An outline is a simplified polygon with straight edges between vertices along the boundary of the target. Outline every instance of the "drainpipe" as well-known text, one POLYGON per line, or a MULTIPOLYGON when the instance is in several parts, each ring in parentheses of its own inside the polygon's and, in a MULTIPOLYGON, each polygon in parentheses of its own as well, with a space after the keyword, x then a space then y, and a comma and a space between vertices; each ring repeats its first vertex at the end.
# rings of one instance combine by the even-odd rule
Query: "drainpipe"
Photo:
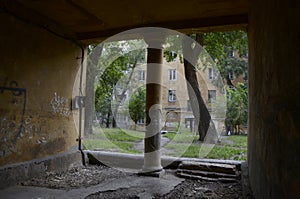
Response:
POLYGON ((84 57, 85 52, 84 48, 81 46, 80 45, 81 51, 81 65, 80 74, 79 91, 79 95, 76 100, 79 107, 79 126, 78 143, 78 150, 80 151, 82 158, 82 163, 85 167, 86 166, 85 155, 82 149, 82 109, 84 106, 84 97, 86 96, 83 96, 82 85, 83 73, 84 63, 85 55, 84 57))

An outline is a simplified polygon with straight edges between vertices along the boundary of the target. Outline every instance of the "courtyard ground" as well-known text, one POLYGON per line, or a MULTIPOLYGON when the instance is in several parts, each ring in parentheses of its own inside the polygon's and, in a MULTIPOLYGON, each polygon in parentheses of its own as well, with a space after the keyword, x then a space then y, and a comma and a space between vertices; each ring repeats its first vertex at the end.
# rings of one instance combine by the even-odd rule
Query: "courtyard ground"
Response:
POLYGON ((160 199, 183 198, 197 198, 210 199, 229 198, 233 199, 238 198, 242 198, 242 187, 239 181, 230 183, 211 182, 200 180, 185 179, 177 177, 173 170, 167 170, 165 175, 159 178, 140 176, 133 172, 127 172, 114 169, 103 166, 89 166, 85 167, 80 167, 72 168, 67 171, 60 173, 47 173, 43 178, 35 178, 24 182, 20 182, 19 186, 11 187, 0 191, 0 198, 4 198, 8 199, 13 198, 38 198, 42 199, 59 198, 75 198, 98 199, 130 199, 147 198, 160 199))

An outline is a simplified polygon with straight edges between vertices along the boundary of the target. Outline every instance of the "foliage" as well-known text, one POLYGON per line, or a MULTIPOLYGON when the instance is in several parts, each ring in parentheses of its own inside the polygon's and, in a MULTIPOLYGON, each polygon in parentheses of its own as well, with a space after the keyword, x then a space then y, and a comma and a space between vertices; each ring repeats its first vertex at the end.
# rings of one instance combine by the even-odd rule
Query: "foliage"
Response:
POLYGON ((146 114, 145 112, 146 100, 146 91, 145 87, 138 87, 137 91, 132 95, 129 101, 129 113, 131 118, 134 122, 136 124, 141 119, 145 118, 146 114))
POLYGON ((126 96, 126 91, 128 88, 128 83, 132 76, 134 70, 137 64, 145 59, 144 46, 144 42, 141 40, 133 40, 129 41, 124 41, 105 43, 103 49, 102 55, 98 61, 98 66, 97 74, 96 78, 97 80, 95 88, 95 108, 97 117, 100 121, 101 125, 106 127, 115 126, 115 122, 114 117, 118 109, 120 104, 126 96))
MULTIPOLYGON (((248 51, 248 43, 247 36, 246 32, 242 31, 232 31, 228 32, 222 32, 204 33, 200 43, 215 63, 216 61, 216 69, 219 71, 222 78, 225 79, 232 73, 237 76, 247 72, 248 65, 246 59, 248 51), (238 56, 231 56, 232 52, 238 52, 238 56)), ((180 41, 183 38, 173 35, 167 38, 167 44, 165 48, 164 55, 165 59, 169 62, 173 60, 178 57, 182 60, 182 49, 180 41)), ((196 33, 190 36, 196 40, 196 33)))
POLYGON ((227 106, 226 119, 229 120, 230 124, 234 127, 242 124, 246 124, 248 119, 248 90, 246 85, 241 83, 239 83, 235 88, 231 88, 227 89, 227 97, 228 95, 227 106))
POLYGON ((247 36, 246 32, 242 31, 231 31, 229 32, 220 32, 206 33, 204 34, 203 45, 204 49, 208 52, 213 59, 216 60, 222 65, 227 57, 230 57, 230 53, 233 51, 238 51, 240 57, 244 57, 247 55, 248 49, 248 43, 247 36))
POLYGON ((112 114, 111 103, 113 92, 113 90, 118 81, 123 75, 125 70, 127 70, 126 66, 124 63, 127 61, 125 56, 122 56, 115 60, 111 65, 107 67, 100 79, 98 85, 96 86, 95 97, 95 108, 97 112, 100 116, 102 120, 102 122, 108 124, 107 126, 108 128, 111 118, 112 114))
MULTIPOLYGON (((247 69, 248 67, 246 59, 248 49, 247 40, 247 36, 245 32, 241 31, 234 31, 230 32, 221 32, 198 34, 189 35, 198 42, 205 49, 207 53, 202 52, 198 58, 205 62, 203 70, 205 70, 208 65, 213 66, 214 70, 220 72, 215 74, 215 78, 212 82, 219 88, 223 83, 222 79, 227 81, 225 82, 231 87, 235 87, 231 80, 230 75, 234 75, 237 77, 243 74, 247 75, 247 69), (238 56, 233 56, 233 52, 238 53, 238 56), (211 64, 213 62, 216 64, 211 64)), ((167 43, 165 48, 164 55, 165 59, 169 62, 179 57, 181 61, 182 55, 184 51, 181 41, 183 38, 177 35, 173 35, 167 38, 167 43)), ((196 45, 189 43, 186 46, 186 41, 184 41, 186 48, 192 49, 187 52, 189 52, 192 50, 193 53, 185 54, 183 57, 186 59, 189 55, 189 62, 194 60, 192 54, 198 55, 196 45)), ((202 100, 201 93, 197 95, 197 99, 199 106, 199 110, 194 111, 195 104, 193 108, 193 112, 200 113, 206 121, 205 107, 201 103, 202 100)), ((197 88, 196 90, 198 82, 195 79, 197 78, 190 78, 195 81, 187 80, 193 88, 193 89, 196 94, 197 88)), ((199 128, 199 133, 206 129, 205 126, 205 121, 201 119, 198 126, 199 128)), ((185 72, 187 77, 190 77, 192 72, 197 70, 193 70, 187 72, 187 67, 186 66, 188 62, 184 61, 185 67, 185 72)), ((194 113, 195 118, 197 124, 197 115, 194 113)), ((201 136, 203 139, 203 132, 201 136)))
POLYGON ((214 146, 214 147, 206 157, 206 158, 213 159, 224 159, 241 160, 246 160, 246 156, 247 154, 246 149, 242 148, 236 148, 227 146, 223 147, 218 146, 214 146))
POLYGON ((229 76, 233 74, 237 77, 243 74, 247 74, 248 64, 246 60, 248 49, 248 43, 247 36, 246 32, 240 31, 232 31, 230 32, 226 32, 206 33, 204 34, 203 45, 204 48, 216 63, 217 70, 218 70, 221 76, 226 82, 228 86, 234 87, 229 76), (233 56, 232 53, 238 53, 238 56, 233 56))

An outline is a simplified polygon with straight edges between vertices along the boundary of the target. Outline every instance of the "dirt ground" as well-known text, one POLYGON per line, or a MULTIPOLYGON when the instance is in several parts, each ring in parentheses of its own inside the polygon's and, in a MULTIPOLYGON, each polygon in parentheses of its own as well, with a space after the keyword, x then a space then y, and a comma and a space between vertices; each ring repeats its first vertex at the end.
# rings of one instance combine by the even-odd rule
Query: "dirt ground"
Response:
MULTIPOLYGON (((34 178, 28 181, 19 183, 24 186, 30 186, 45 187, 53 189, 60 189, 67 190, 74 189, 96 185, 108 180, 116 179, 137 174, 124 172, 103 166, 89 166, 87 167, 75 167, 65 172, 57 173, 46 173, 45 177, 38 178, 34 178)), ((156 195, 152 198, 159 199, 190 198, 211 199, 218 199, 222 198, 231 199, 235 199, 242 198, 242 187, 240 183, 230 183, 210 182, 198 180, 185 179, 182 183, 177 186, 170 192, 164 195, 156 195)), ((140 198, 137 195, 143 191, 136 187, 131 188, 122 188, 111 191, 96 192, 86 197, 86 199, 121 199, 119 198, 128 199, 140 198)), ((166 171, 169 172, 174 173, 174 171, 166 171)))

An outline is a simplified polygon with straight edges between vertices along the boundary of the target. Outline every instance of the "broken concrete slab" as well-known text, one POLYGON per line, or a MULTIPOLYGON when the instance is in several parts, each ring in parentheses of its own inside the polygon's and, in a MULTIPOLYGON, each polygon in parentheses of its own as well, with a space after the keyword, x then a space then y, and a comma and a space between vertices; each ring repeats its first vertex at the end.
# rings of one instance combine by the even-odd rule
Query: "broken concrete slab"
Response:
POLYGON ((0 189, 10 186, 16 185, 18 182, 26 180, 35 177, 43 176, 47 172, 59 172, 78 165, 82 165, 82 159, 81 155, 79 151, 69 152, 56 155, 41 159, 37 159, 25 162, 0 167, 0 189))
POLYGON ((62 198, 84 198, 90 195, 108 191, 116 191, 122 189, 128 189, 140 190, 135 194, 141 198, 151 198, 156 195, 163 195, 168 193, 174 189, 177 185, 184 181, 184 179, 176 177, 171 173, 169 172, 160 178, 151 177, 147 177, 135 175, 128 176, 123 178, 107 180, 97 185, 84 188, 65 190, 51 189, 47 188, 24 186, 15 186, 4 189, 0 191, 0 198, 12 199, 19 198, 27 199, 38 198, 47 198, 51 199, 62 198))

